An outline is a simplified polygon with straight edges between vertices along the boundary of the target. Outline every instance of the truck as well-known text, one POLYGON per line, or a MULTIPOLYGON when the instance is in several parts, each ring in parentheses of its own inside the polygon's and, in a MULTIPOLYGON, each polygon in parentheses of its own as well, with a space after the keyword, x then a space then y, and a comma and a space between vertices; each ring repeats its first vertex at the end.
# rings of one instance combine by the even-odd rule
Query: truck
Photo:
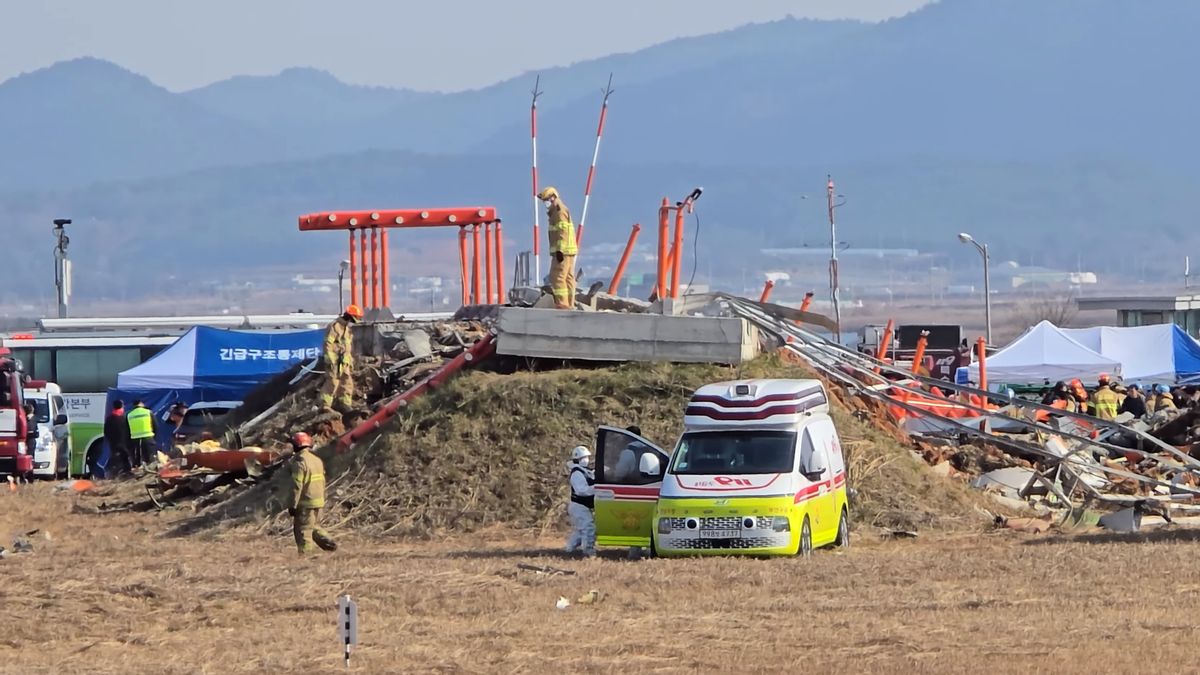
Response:
POLYGON ((33 476, 40 478, 54 478, 60 475, 70 475, 69 461, 71 449, 71 440, 68 430, 68 416, 66 412, 66 402, 60 387, 54 383, 38 380, 30 380, 25 383, 23 391, 26 403, 34 404, 37 428, 36 433, 37 441, 33 453, 33 476))
POLYGON ((0 475, 26 478, 32 474, 33 460, 27 444, 29 438, 27 418, 24 409, 23 384, 23 376, 16 361, 8 350, 0 346, 0 475))
POLYGON ((699 388, 691 398, 684 413, 684 430, 671 452, 666 452, 647 439, 622 428, 599 427, 596 442, 595 516, 598 545, 646 548, 661 556, 746 554, 767 556, 809 554, 813 549, 829 545, 849 546, 850 528, 846 465, 824 387, 819 380, 758 379, 715 383, 699 388))
MULTIPOLYGON (((964 332, 960 325, 904 324, 896 327, 892 339, 885 352, 885 358, 902 368, 909 368, 915 355, 917 344, 922 333, 926 333, 927 341, 923 359, 933 378, 953 381, 957 367, 970 364, 970 352, 961 352, 964 332)), ((858 348, 860 352, 876 355, 886 327, 879 324, 869 324, 860 329, 858 348)))

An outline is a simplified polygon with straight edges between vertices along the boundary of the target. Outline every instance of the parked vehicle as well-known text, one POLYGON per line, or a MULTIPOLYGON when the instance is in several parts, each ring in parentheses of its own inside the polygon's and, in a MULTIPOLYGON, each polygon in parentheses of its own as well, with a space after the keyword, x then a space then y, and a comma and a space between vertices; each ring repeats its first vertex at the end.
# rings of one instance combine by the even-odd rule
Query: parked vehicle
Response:
POLYGON ((24 392, 25 401, 34 405, 37 425, 37 442, 33 452, 33 475, 42 478, 54 478, 60 475, 68 475, 71 441, 68 429, 68 417, 65 411, 66 403, 58 384, 37 380, 31 380, 24 385, 24 392))
POLYGON ((7 349, 0 347, 0 475, 27 477, 32 474, 33 458, 27 444, 29 436, 26 416, 24 411, 23 376, 18 367, 18 363, 7 349))
POLYGON ((685 412, 683 433, 671 454, 627 430, 601 426, 597 434, 595 504, 598 545, 650 547, 659 555, 736 554, 769 555, 807 554, 815 548, 833 544, 848 546, 850 535, 845 462, 824 387, 818 380, 747 380, 706 385, 695 392, 685 412))

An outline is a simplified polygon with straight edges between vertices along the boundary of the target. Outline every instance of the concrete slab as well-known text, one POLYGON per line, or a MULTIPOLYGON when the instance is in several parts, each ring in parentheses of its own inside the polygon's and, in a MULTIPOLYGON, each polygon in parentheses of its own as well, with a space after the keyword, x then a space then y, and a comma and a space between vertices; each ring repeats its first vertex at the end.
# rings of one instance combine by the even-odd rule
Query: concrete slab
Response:
POLYGON ((497 353, 502 355, 603 361, 682 362, 738 364, 754 359, 758 353, 758 333, 755 327, 740 318, 676 316, 622 313, 569 311, 507 307, 500 310, 497 353))

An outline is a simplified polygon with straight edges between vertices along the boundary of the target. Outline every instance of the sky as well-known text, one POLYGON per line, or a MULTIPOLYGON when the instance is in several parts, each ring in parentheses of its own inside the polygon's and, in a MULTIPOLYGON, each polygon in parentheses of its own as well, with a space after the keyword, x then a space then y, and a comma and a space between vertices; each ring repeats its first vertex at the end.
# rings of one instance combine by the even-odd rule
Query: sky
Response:
POLYGON ((480 87, 531 70, 630 51, 678 37, 704 34, 784 17, 847 18, 876 21, 908 13, 930 0, 611 0, 544 2, 525 0, 241 0, 2 0, 5 37, 0 42, 0 81, 71 58, 91 56, 115 62, 173 91, 190 89, 239 74, 266 75, 294 66, 315 66, 351 83, 446 91, 480 87))

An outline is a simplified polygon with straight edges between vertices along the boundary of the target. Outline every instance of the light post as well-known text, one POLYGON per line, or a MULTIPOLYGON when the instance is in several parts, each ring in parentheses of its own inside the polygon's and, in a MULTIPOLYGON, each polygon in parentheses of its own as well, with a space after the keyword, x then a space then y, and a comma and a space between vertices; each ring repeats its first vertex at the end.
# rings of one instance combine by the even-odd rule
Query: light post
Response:
POLYGON ((350 260, 342 260, 340 263, 338 276, 339 298, 339 314, 344 313, 344 277, 349 268, 350 264, 350 260))
POLYGON ((841 317, 839 292, 840 288, 839 269, 837 254, 837 243, 835 210, 846 203, 845 197, 840 194, 836 194, 834 182, 831 175, 827 175, 827 206, 831 237, 831 256, 829 266, 831 301, 834 314, 836 340, 841 343, 841 317), (835 194, 840 201, 835 202, 835 194))
POLYGON ((958 239, 963 243, 968 243, 973 245, 981 255, 983 260, 984 282, 985 310, 985 336, 988 344, 992 344, 991 323, 990 290, 990 283, 989 266, 990 258, 987 245, 978 243, 969 233, 958 233, 958 239))
POLYGON ((54 250, 55 264, 55 277, 59 318, 66 318, 68 314, 69 299, 71 294, 71 265, 67 253, 70 240, 65 231, 65 226, 72 223, 71 219, 58 218, 53 220, 54 227, 53 231, 56 239, 56 245, 54 250))

